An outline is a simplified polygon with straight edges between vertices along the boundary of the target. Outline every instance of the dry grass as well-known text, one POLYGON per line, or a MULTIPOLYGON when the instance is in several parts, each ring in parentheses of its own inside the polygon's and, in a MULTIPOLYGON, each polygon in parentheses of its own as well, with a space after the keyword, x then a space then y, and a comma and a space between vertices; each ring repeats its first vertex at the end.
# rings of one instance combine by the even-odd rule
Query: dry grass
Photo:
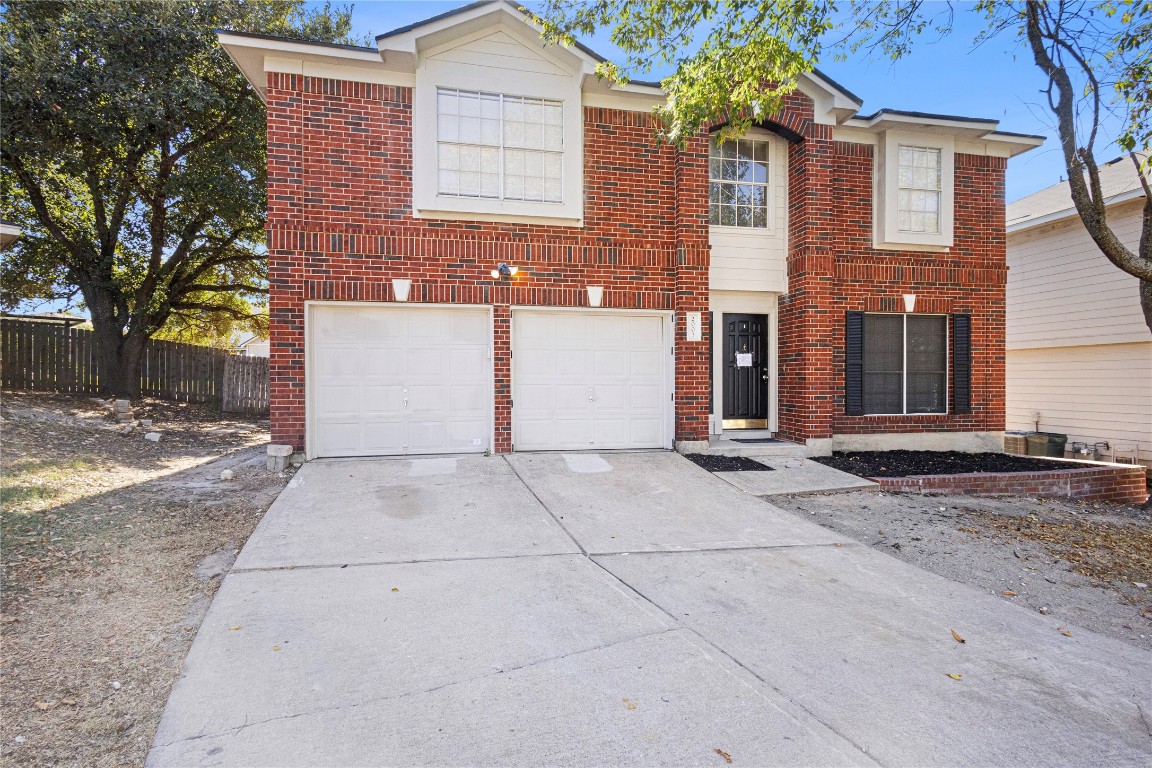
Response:
POLYGON ((209 407, 146 401, 136 415, 153 418, 163 437, 160 443, 146 442, 140 432, 125 438, 116 433, 106 412, 82 397, 4 393, 3 450, 0 484, 0 529, 3 535, 2 671, 4 686, 0 728, 0 757, 9 765, 111 766, 143 763, 168 693, 221 574, 287 479, 262 469, 266 429, 251 419, 224 416, 209 407), (225 483, 217 478, 224 465, 232 468, 237 478, 225 483), (196 567, 212 554, 212 567, 196 567))

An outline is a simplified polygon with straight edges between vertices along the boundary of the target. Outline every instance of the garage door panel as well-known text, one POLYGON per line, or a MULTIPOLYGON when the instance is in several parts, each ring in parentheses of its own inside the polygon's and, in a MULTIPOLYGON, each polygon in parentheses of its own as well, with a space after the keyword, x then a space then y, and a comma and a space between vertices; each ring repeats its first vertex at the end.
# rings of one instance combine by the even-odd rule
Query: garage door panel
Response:
POLYGON ((410 413, 431 412, 444 412, 449 410, 449 402, 450 388, 446 386, 434 386, 414 386, 408 388, 408 399, 407 408, 410 413))
POLYGON ((514 447, 518 450, 560 450, 567 449, 667 447, 669 404, 667 380, 671 361, 664 335, 665 318, 659 315, 641 316, 555 311, 518 310, 512 314, 514 395, 513 426, 514 447))
POLYGON ((464 421, 454 420, 448 424, 449 445, 453 452, 474 450, 487 447, 487 421, 480 418, 472 421, 464 421))
POLYGON ((311 447, 316 456, 396 455, 409 453, 480 452, 490 447, 491 399, 490 313, 485 310, 446 308, 348 305, 311 307, 309 335, 311 374, 308 381, 311 447))
POLYGON ((627 361, 628 353, 624 350, 605 350, 597 349, 594 353, 594 375, 598 383, 606 378, 623 378, 627 372, 627 361))
POLYGON ((376 340, 380 345, 394 348, 403 346, 403 341, 408 337, 408 319, 402 312, 370 311, 359 313, 362 325, 361 338, 376 340))
POLYGON ((317 313, 313 319, 313 338, 322 341, 333 342, 343 340, 358 340, 361 336, 361 318, 358 312, 333 312, 317 313))
POLYGON ((662 359, 664 355, 657 351, 632 351, 629 356, 629 369, 633 378, 640 376, 646 376, 658 379, 662 372, 662 359))
POLYGON ((322 385, 317 387, 314 400, 316 411, 319 416, 340 416, 358 413, 360 406, 360 386, 353 384, 346 385, 322 385))
POLYGON ((432 377, 437 378, 447 374, 446 357, 446 350, 435 348, 428 349, 411 349, 407 350, 408 374, 414 377, 432 377))
POLYGON ((450 404, 451 410, 454 414, 463 415, 469 413, 481 413, 486 410, 488 403, 486 388, 476 385, 461 385, 450 387, 450 404))
POLYGON ((328 378, 333 377, 358 377, 361 371, 362 348, 346 346, 325 346, 315 353, 315 364, 318 375, 328 378))
POLYGON ((460 348, 447 350, 447 355, 449 374, 453 377, 480 377, 486 373, 487 349, 476 349, 460 348))
POLYGON ((401 386, 408 369, 405 350, 374 344, 370 346, 365 346, 357 349, 357 354, 361 356, 361 370, 363 375, 379 383, 395 383, 401 386))
POLYGON ((361 424, 358 420, 354 421, 338 421, 326 419, 317 422, 315 440, 319 449, 326 455, 335 456, 348 455, 345 451, 347 446, 359 444, 361 440, 361 424))
POLYGON ((405 422, 397 420, 382 420, 368 419, 363 422, 363 446, 366 450, 382 454, 401 453, 407 441, 408 426, 405 422))
POLYGON ((366 415, 375 415, 386 414, 399 415, 403 410, 403 387, 396 385, 379 386, 371 385, 366 385, 360 388, 362 395, 362 402, 359 410, 366 415))
POLYGON ((448 448, 447 427, 446 422, 439 420, 421 421, 412 419, 408 424, 408 453, 446 452, 448 448))
POLYGON ((514 353, 514 357, 518 374, 528 379, 543 378, 550 379, 555 369, 555 358, 556 354, 555 350, 530 349, 517 349, 514 353))

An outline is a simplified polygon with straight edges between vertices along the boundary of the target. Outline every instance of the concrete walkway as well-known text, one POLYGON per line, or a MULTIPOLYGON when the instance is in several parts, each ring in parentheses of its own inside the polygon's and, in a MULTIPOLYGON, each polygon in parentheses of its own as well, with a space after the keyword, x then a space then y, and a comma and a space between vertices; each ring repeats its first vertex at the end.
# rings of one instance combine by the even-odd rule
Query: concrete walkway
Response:
POLYGON ((725 752, 735 765, 1147 765, 1152 763, 1152 654, 1030 612, 876 552, 753 497, 672 453, 628 453, 316 462, 305 465, 262 521, 214 600, 167 706, 147 764, 256 766, 365 765, 726 765, 725 752))

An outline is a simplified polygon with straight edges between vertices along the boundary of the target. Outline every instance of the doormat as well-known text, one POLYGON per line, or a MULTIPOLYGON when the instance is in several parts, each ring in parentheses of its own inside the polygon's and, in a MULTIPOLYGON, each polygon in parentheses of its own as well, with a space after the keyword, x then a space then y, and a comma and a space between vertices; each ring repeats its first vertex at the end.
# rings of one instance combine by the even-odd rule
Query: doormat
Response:
POLYGON ((752 471, 775 471, 771 467, 746 457, 709 454, 685 454, 686 458, 701 467, 711 472, 752 471))
POLYGON ((772 438, 730 438, 734 442, 752 444, 760 444, 783 443, 783 440, 772 438))

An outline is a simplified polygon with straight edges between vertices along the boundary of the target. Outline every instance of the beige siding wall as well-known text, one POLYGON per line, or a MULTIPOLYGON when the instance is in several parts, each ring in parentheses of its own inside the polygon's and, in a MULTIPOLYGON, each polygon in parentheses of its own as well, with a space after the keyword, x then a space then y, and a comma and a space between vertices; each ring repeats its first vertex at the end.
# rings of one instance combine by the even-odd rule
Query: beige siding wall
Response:
POLYGON ((1142 463, 1152 466, 1152 343, 1058 347, 1007 351, 1007 430, 1031 430, 1035 429, 1033 412, 1040 412, 1040 430, 1067 434, 1070 441, 1107 441, 1121 446, 1139 444, 1142 463))
MULTIPOLYGON (((1056 346, 1111 344, 1149 341, 1152 337, 1140 311, 1137 279, 1121 271, 1105 258, 1076 219, 1009 235, 1007 254, 1009 269, 1007 284, 1007 345, 1010 350, 1056 346)), ((1141 203, 1135 201, 1112 208, 1108 213, 1115 232, 1129 248, 1135 249, 1139 235, 1141 203)))

